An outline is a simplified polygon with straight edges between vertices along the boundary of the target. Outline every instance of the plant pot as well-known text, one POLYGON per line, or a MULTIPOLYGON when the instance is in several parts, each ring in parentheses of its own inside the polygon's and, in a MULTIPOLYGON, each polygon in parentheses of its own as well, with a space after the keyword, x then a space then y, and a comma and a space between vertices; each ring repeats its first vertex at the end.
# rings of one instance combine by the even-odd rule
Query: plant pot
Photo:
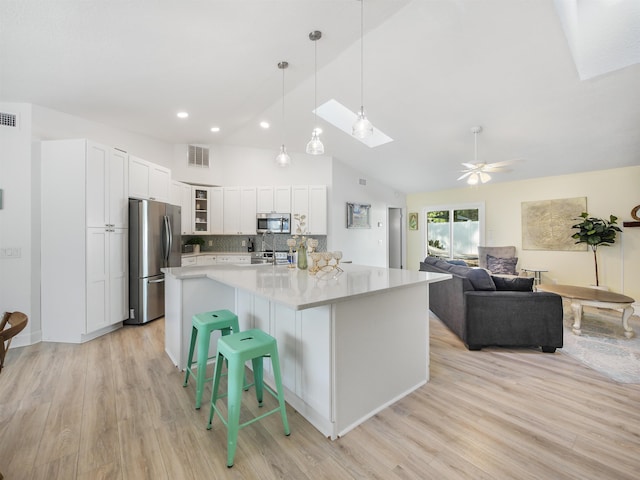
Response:
POLYGON ((197 254, 200 253, 200 245, 196 244, 194 245, 193 246, 193 253, 197 254))

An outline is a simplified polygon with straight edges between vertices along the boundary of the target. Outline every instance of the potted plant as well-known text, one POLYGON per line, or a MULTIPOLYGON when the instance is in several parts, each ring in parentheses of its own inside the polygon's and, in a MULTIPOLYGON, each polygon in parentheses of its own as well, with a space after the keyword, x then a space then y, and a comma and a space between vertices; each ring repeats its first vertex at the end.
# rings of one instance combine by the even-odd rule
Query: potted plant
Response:
POLYGON ((185 245, 194 245, 193 249, 194 253, 199 253, 202 246, 204 246, 205 242, 203 238, 201 237, 190 237, 185 243, 185 245))
POLYGON ((594 258, 596 282, 596 286, 599 286, 597 255, 597 248, 600 246, 608 246, 614 244, 617 232, 621 232, 620 228, 616 226, 617 217, 611 214, 608 221, 603 219, 590 217, 587 212, 583 212, 579 217, 583 220, 571 227, 579 230, 571 236, 578 241, 574 243, 585 243, 590 247, 593 252, 594 258))

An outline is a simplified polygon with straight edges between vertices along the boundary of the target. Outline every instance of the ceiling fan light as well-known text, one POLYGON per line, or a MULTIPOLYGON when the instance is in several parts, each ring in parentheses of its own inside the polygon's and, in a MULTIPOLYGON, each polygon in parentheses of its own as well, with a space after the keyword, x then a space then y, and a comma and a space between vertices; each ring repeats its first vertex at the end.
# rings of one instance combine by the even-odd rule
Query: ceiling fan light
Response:
POLYGON ((276 164, 281 167, 288 167, 291 163, 291 159, 287 152, 284 144, 282 144, 280 150, 279 154, 276 157, 276 164))
POLYGON ((483 172, 479 172, 479 178, 482 183, 486 183, 491 180, 491 176, 487 173, 483 172))
POLYGON ((352 130, 352 135, 358 138, 362 139, 367 137, 373 134, 373 126, 370 121, 366 117, 364 111, 364 107, 361 108, 358 114, 358 118, 353 125, 352 130))
POLYGON ((311 140, 307 143, 306 150, 306 154, 316 155, 320 155, 324 154, 324 146, 318 135, 317 129, 314 129, 313 131, 311 140))
POLYGON ((474 173, 472 173, 468 178, 467 183, 470 185, 477 185, 479 180, 478 174, 474 173))

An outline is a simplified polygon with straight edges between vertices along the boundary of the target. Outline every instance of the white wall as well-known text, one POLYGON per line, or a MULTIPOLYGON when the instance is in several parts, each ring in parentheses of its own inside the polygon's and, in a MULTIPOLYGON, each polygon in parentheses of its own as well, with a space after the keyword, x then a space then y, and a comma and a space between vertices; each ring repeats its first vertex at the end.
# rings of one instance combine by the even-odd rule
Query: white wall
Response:
POLYGON ((521 202, 579 197, 587 197, 587 210, 591 216, 609 219, 610 213, 619 217, 618 224, 623 231, 613 246, 598 248, 598 260, 600 284, 608 286, 613 292, 624 293, 640 302, 640 275, 637 270, 640 263, 640 228, 624 228, 621 222, 631 220, 630 212, 639 202, 640 166, 569 175, 540 178, 522 181, 481 185, 437 192, 414 194, 407 196, 408 210, 421 212, 419 231, 408 231, 408 269, 417 270, 420 262, 424 257, 424 207, 431 205, 478 202, 485 201, 486 229, 486 246, 515 245, 519 259, 518 267, 544 267, 550 271, 542 274, 542 281, 585 286, 596 283, 592 251, 575 252, 522 250, 521 202))
POLYGON ((160 165, 170 168, 173 162, 173 145, 155 139, 84 119, 33 104, 33 138, 41 140, 73 139, 82 138, 123 150, 128 153, 160 165))
POLYGON ((20 248, 20 257, 0 258, 0 313, 17 310, 29 315, 29 324, 13 342, 14 347, 37 342, 41 337, 41 328, 39 302, 39 228, 34 225, 34 211, 39 209, 38 193, 33 195, 32 181, 39 178, 38 168, 34 170, 31 158, 31 106, 27 104, 0 103, 0 112, 18 114, 18 128, 0 126, 0 187, 3 191, 3 207, 0 211, 0 249, 20 248))
POLYGON ((174 145, 174 158, 171 166, 173 179, 189 183, 230 186, 239 185, 249 186, 272 185, 302 185, 311 184, 316 185, 331 184, 332 156, 313 156, 297 152, 288 152, 292 158, 291 166, 285 168, 279 167, 275 164, 276 149, 271 150, 232 146, 210 145, 210 168, 192 167, 187 166, 187 144, 174 145))
POLYGON ((368 178, 366 174, 355 170, 341 162, 334 159, 329 211, 329 228, 328 251, 342 250, 344 259, 359 264, 383 267, 388 267, 388 207, 403 208, 403 214, 406 219, 405 195, 375 181, 368 178), (371 204, 370 217, 371 229, 346 229, 346 202, 354 203, 371 204), (360 185, 360 179, 366 179, 366 185, 360 185))

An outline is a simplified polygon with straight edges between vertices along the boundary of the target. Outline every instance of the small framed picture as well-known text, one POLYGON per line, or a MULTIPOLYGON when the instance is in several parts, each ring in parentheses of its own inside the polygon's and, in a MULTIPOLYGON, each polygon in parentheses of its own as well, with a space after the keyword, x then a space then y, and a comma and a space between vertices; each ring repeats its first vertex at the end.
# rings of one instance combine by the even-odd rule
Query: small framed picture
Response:
POLYGON ((418 221, 418 213, 416 212, 410 212, 408 215, 408 226, 409 230, 418 230, 419 226, 418 221))
POLYGON ((347 229, 371 229, 370 220, 370 204, 347 203, 347 229))

